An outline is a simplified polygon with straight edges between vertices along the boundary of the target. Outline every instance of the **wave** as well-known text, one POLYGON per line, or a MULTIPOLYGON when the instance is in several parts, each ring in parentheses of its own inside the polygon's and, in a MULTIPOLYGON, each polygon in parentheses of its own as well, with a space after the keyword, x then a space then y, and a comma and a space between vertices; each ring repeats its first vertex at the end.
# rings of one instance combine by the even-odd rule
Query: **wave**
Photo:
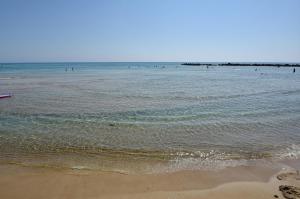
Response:
POLYGON ((92 148, 59 148, 54 151, 39 151, 31 152, 22 150, 18 151, 7 151, 1 149, 0 158, 0 163, 18 164, 28 166, 63 168, 76 169, 80 170, 84 169, 91 170, 101 170, 126 173, 133 173, 137 172, 148 173, 155 173, 174 172, 184 170, 217 170, 229 167, 246 166, 257 164, 271 165, 275 162, 290 159, 300 159, 300 145, 294 144, 290 146, 277 151, 261 152, 244 152, 237 150, 230 151, 210 150, 189 151, 185 150, 169 151, 137 150, 127 149, 92 148))

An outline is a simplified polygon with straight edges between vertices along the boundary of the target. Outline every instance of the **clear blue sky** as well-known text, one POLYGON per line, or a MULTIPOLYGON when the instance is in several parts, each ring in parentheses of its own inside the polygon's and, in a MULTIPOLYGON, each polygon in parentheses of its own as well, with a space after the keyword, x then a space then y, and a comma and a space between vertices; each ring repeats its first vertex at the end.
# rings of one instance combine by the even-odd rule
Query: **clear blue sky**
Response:
POLYGON ((300 62, 300 0, 105 0, 0 0, 0 62, 61 61, 269 61, 300 62))

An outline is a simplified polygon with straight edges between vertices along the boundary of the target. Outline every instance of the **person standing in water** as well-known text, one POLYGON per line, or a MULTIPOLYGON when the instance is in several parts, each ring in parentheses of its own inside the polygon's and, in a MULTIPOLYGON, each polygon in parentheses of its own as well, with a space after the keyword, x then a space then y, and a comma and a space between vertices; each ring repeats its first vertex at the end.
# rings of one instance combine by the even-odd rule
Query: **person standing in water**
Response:
POLYGON ((293 72, 294 73, 295 73, 296 69, 294 67, 293 72))

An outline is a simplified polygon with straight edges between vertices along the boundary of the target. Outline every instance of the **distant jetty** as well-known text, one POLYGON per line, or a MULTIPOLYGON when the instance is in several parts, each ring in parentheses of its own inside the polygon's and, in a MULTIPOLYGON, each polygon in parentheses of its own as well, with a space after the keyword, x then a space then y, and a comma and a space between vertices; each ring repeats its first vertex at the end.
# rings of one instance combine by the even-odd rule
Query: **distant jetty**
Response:
POLYGON ((189 62, 185 62, 187 63, 182 63, 181 65, 198 66, 257 66, 255 67, 263 66, 280 67, 300 67, 300 64, 290 64, 272 63, 233 63, 229 62, 225 63, 203 63, 189 62))

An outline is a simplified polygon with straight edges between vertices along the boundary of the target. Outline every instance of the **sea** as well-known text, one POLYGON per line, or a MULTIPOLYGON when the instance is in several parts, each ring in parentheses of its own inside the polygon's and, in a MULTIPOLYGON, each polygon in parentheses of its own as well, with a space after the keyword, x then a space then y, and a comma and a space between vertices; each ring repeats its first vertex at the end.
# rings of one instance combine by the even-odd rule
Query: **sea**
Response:
POLYGON ((66 63, 0 63, 0 94, 12 94, 11 98, 0 99, 0 163, 39 167, 80 169, 121 172, 128 173, 146 173, 169 172, 184 170, 217 169, 241 165, 260 164, 272 165, 285 159, 298 159, 300 155, 300 68, 294 73, 291 67, 218 66, 184 66, 177 62, 70 62, 66 63))

